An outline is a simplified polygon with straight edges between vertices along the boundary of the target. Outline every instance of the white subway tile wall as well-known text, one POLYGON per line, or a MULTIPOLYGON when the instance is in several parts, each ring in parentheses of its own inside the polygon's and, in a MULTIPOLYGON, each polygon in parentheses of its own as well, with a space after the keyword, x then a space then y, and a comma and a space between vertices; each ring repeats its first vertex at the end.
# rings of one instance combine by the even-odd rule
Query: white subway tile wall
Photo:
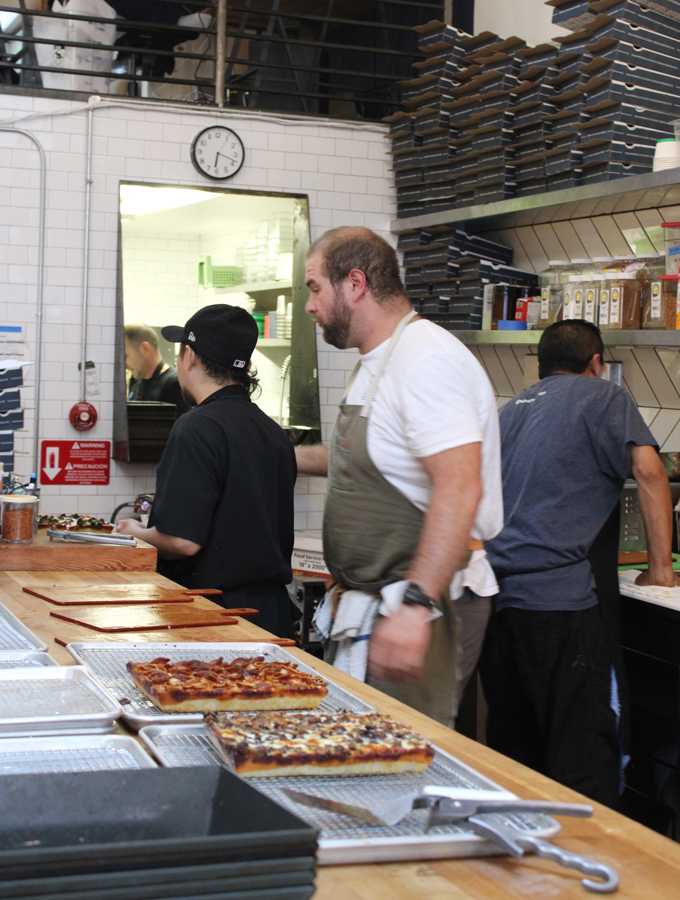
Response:
MULTIPOLYGON (((104 102, 94 113, 90 239, 90 275, 87 358, 96 362, 101 393, 91 397, 100 418, 88 438, 112 440, 112 400, 120 181, 201 187, 213 183, 199 177, 189 159, 189 148, 197 132, 216 121, 226 121, 242 137, 247 159, 241 171, 226 186, 239 189, 305 193, 309 197, 312 241, 329 228, 350 223, 370 227, 394 243, 388 224, 397 211, 383 126, 279 119, 275 116, 181 111, 147 106, 106 106, 104 102)), ((70 440, 78 436, 68 422, 68 411, 78 400, 85 212, 86 114, 81 103, 19 96, 0 95, 1 119, 33 133, 47 151, 47 189, 43 359, 40 439, 70 440)), ((0 131, 0 322, 24 325, 31 352, 35 353, 39 208, 39 157, 28 138, 0 131)), ((155 466, 111 463, 111 484, 99 487, 42 486, 41 506, 50 513, 71 512, 108 516, 118 504, 155 488, 155 466)), ((341 393, 356 362, 356 351, 339 351, 325 344, 319 332, 317 340, 323 438, 327 440, 341 393)), ((300 477, 296 489, 295 527, 301 531, 321 528, 325 479, 300 477)), ((34 381, 28 368, 22 395, 26 413, 26 429, 16 435, 16 472, 25 478, 31 471, 35 397, 34 381)), ((176 281, 184 275, 183 253, 196 257, 194 248, 165 246, 142 249, 168 255, 176 281)), ((168 314, 179 307, 178 295, 167 293, 168 314)), ((144 318, 141 296, 138 317, 144 318)))

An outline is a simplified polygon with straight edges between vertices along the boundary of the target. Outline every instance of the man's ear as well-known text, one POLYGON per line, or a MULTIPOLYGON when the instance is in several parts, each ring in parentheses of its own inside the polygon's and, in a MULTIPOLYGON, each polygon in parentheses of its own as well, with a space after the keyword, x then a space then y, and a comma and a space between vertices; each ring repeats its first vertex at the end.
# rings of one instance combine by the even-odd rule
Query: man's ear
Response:
POLYGON ((148 355, 148 354, 153 352, 153 349, 150 343, 146 341, 141 341, 138 348, 144 355, 148 355))
POLYGON ((350 285, 350 302, 353 300, 357 300, 364 296, 367 288, 366 279, 366 274, 361 270, 356 268, 349 271, 348 277, 350 285))
POLYGON ((601 378, 603 372, 605 368, 603 357, 598 353, 593 355, 588 364, 585 374, 592 377, 601 378))
POLYGON ((193 369, 198 364, 196 355, 191 346, 185 345, 183 359, 184 363, 188 370, 193 369))

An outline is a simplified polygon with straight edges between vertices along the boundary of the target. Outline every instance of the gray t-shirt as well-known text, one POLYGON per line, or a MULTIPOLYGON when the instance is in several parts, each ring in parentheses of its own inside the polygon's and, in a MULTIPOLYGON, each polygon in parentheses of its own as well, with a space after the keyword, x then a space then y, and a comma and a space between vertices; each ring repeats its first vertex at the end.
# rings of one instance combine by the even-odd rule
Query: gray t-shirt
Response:
POLYGON ((502 533, 485 545, 500 586, 495 608, 513 607, 538 610, 583 610, 597 603, 594 580, 586 554, 617 503, 625 480, 632 475, 631 444, 658 446, 627 391, 606 381, 580 375, 556 375, 544 379, 509 402, 500 412, 505 523, 502 533))

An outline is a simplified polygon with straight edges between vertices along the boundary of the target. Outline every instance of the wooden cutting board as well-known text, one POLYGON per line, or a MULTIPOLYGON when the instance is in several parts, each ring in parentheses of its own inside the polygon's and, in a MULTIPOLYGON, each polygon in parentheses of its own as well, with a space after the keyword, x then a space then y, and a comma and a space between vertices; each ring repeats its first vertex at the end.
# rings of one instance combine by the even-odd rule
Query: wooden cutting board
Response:
POLYGON ((52 610, 49 615, 57 618, 101 632, 126 632, 158 630, 191 627, 234 625, 239 621, 220 610, 207 610, 188 604, 165 604, 156 606, 97 607, 66 611, 52 610))
POLYGON ((23 591, 54 604, 66 606, 75 605, 154 604, 165 603, 191 603, 194 599, 180 588, 174 589, 148 584, 128 584, 126 585, 105 585, 74 587, 24 587, 23 591))

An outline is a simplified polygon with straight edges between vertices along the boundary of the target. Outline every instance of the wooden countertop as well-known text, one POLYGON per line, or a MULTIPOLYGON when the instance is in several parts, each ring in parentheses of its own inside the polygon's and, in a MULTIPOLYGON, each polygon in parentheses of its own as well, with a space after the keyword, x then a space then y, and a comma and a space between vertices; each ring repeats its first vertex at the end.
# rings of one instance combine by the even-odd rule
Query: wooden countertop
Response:
MULTIPOLYGON (((528 855, 517 861, 501 856, 488 858, 324 867, 318 868, 316 900, 518 900, 573 900, 589 896, 580 883, 583 874, 528 855)), ((598 804, 593 819, 561 819, 562 831, 554 842, 568 850, 614 866, 620 873, 621 886, 614 896, 626 900, 676 900, 680 895, 680 845, 598 804)), ((325 675, 427 736, 431 741, 521 797, 583 802, 582 796, 458 734, 292 647, 290 651, 325 675)), ((90 585, 118 583, 152 583, 168 586, 172 583, 154 573, 30 572, 0 572, 0 600, 48 645, 48 652, 63 665, 73 663, 69 653, 55 642, 55 636, 67 640, 160 641, 167 633, 154 632, 113 635, 103 634, 50 617, 51 604, 22 592, 22 586, 31 584, 90 585)), ((166 639, 176 641, 266 640, 267 632, 240 618, 238 625, 171 630, 166 639)), ((213 605, 206 598, 195 598, 195 602, 206 609, 213 605)))

